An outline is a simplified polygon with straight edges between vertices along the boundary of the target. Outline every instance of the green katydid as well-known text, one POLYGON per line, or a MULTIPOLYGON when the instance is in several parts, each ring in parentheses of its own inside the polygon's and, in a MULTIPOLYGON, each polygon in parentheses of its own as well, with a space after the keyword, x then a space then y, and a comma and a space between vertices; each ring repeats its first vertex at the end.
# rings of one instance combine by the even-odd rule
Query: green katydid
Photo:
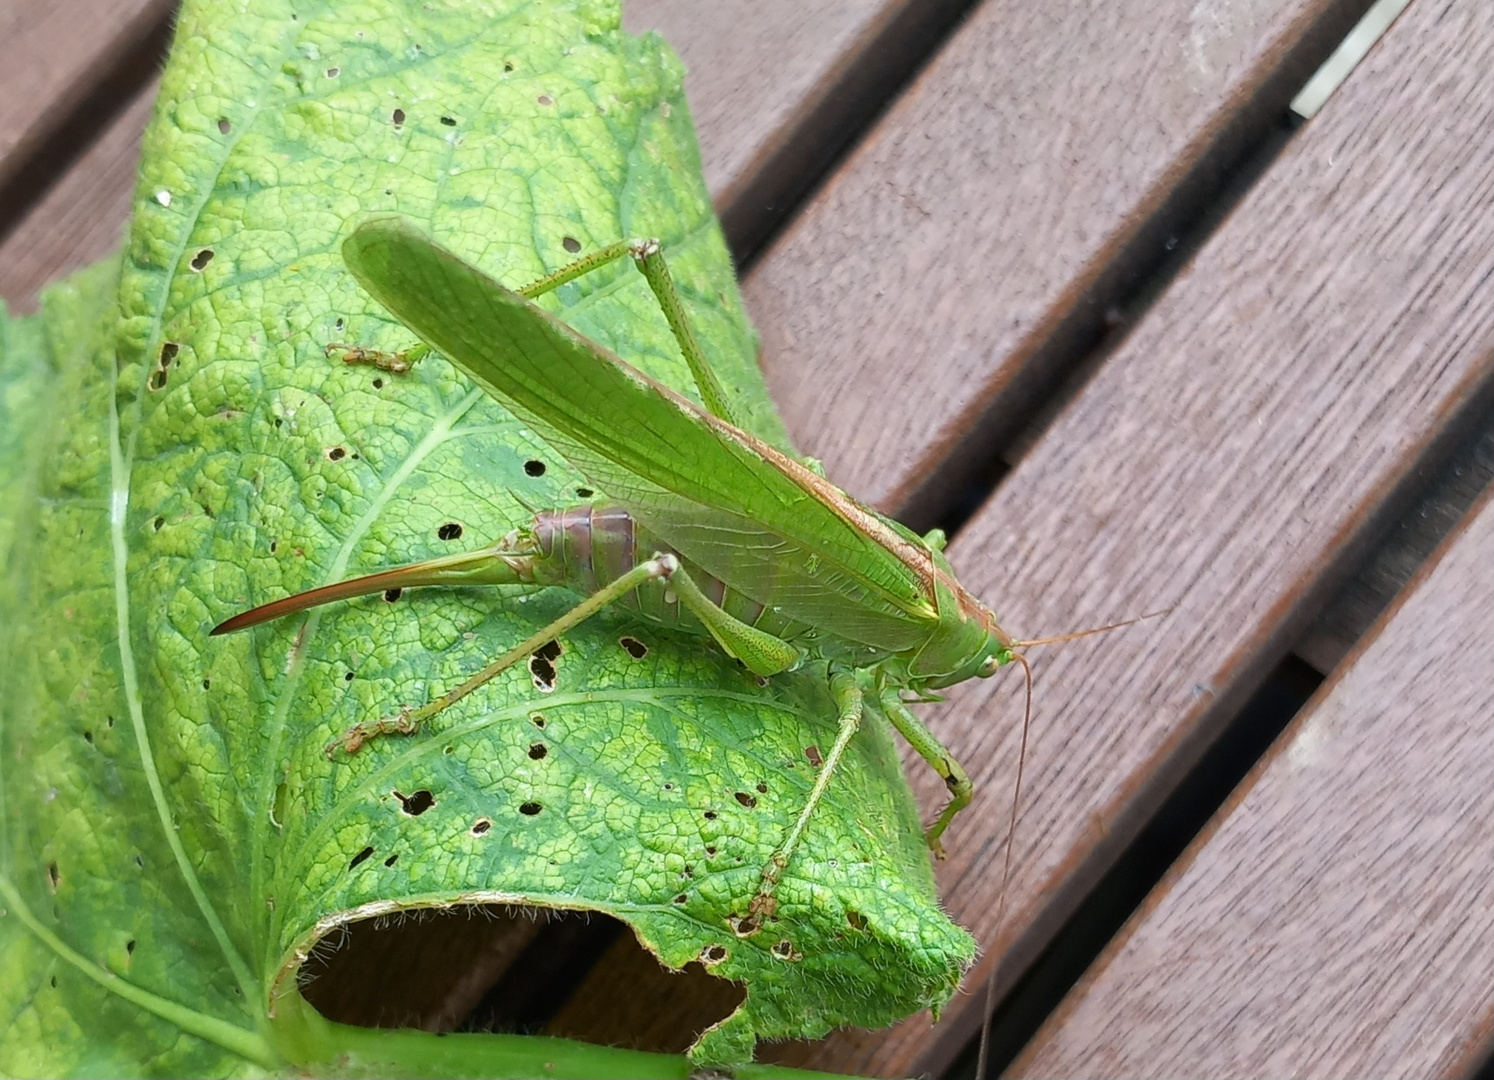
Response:
POLYGON ((212 631, 230 632, 329 602, 407 586, 560 585, 585 596, 583 602, 429 704, 353 727, 337 741, 349 753, 383 733, 414 733, 423 723, 607 605, 624 604, 656 623, 710 635, 720 647, 762 678, 822 662, 838 712, 838 731, 802 810, 766 865, 748 916, 751 926, 773 911, 772 893, 862 717, 865 693, 874 693, 890 721, 945 781, 951 797, 925 835, 936 854, 948 823, 972 798, 971 784, 960 764, 904 703, 973 677, 989 677, 1007 662, 1025 662, 1018 642, 1002 630, 992 612, 959 586, 942 551, 942 533, 920 536, 850 498, 813 468, 735 426, 726 397, 697 344, 655 241, 615 244, 514 293, 395 217, 361 224, 343 244, 343 258, 362 286, 424 342, 402 354, 385 354, 334 344, 349 362, 373 362, 397 373, 434 348, 533 428, 612 502, 542 512, 488 548, 395 568, 297 594, 242 613, 212 631), (632 256, 652 286, 696 380, 705 409, 659 384, 529 301, 611 260, 632 256))

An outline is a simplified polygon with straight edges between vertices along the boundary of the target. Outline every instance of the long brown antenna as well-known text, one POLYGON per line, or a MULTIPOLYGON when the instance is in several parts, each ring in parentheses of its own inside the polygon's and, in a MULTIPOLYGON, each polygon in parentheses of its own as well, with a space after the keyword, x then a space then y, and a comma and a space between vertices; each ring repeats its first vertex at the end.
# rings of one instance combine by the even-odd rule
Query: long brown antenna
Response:
POLYGON ((1070 641, 1131 626, 1149 619, 1169 614, 1174 608, 1169 608, 1152 612, 1127 620, 1093 628, 1050 637, 1012 642, 1012 648, 1024 648, 1070 641))
MULTIPOLYGON (((1022 664, 1025 673, 1026 693, 1018 766, 1011 807, 1001 883, 992 940, 997 941, 1002 927, 1013 859, 1014 838, 1019 812, 1021 792, 1032 715, 1033 677, 1030 663, 1021 653, 1013 653, 1014 659, 1022 664)), ((988 1057, 991 1019, 994 1012, 996 978, 1001 963, 998 957, 997 967, 988 978, 975 1077, 979 1080, 985 1080, 988 1057)))

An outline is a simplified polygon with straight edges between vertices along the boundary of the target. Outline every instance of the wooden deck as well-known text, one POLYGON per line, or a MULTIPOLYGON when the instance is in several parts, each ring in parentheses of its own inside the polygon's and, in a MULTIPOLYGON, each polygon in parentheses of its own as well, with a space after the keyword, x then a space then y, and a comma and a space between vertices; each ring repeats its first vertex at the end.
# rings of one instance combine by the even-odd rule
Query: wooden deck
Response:
MULTIPOLYGON (((875 1075, 942 1074, 968 1049, 995 976, 999 1064, 1015 1076, 1470 1075, 1488 1066, 1494 1022, 1494 502, 1494 288, 1494 27, 1478 0, 1415 0, 1311 122, 1292 123, 1287 102, 1362 13, 1364 0, 1270 0, 1218 8, 1188 0, 1029 4, 943 0, 635 0, 627 25, 661 29, 684 58, 711 189, 740 260, 771 386, 793 433, 841 485, 915 525, 952 527, 951 561, 1016 634, 1034 637, 1169 608, 1145 626, 1034 653, 1037 702, 1006 917, 995 912, 1021 711, 1016 678, 961 688, 927 718, 977 780, 978 800, 955 824, 939 877, 948 909, 981 940, 985 956, 944 1018, 766 1050, 795 1064, 875 1075)), ((171 8, 161 0, 10 0, 0 18, 0 297, 26 311, 39 284, 117 245, 171 8)), ((557 1001, 565 1031, 620 1040, 669 1009, 625 958, 593 967, 589 987, 624 984, 643 1009, 624 1025, 557 1001)), ((920 763, 910 771, 928 807, 942 786, 920 763)))

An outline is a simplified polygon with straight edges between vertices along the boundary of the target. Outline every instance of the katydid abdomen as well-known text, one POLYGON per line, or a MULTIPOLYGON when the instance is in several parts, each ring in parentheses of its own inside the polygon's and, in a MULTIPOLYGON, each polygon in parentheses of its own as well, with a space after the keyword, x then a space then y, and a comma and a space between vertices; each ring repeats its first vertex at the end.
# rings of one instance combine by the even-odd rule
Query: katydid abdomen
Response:
MULTIPOLYGON (((373 594, 427 586, 554 585, 590 597, 618 581, 659 553, 675 555, 710 602, 741 622, 787 642, 802 637, 811 628, 740 592, 682 557, 653 536, 622 507, 601 501, 538 511, 527 525, 514 529, 496 543, 485 548, 396 567, 308 591, 248 610, 214 628, 213 635, 229 633, 325 604, 373 594)), ((660 626, 708 637, 708 629, 685 607, 667 581, 660 581, 649 587, 630 589, 613 602, 660 626)))

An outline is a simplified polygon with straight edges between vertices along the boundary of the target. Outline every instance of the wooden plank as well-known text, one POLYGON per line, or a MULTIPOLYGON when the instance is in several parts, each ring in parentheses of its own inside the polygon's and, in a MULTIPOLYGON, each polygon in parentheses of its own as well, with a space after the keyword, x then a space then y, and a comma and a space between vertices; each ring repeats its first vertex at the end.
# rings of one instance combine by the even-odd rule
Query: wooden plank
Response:
POLYGON ((798 0, 714 0, 709 5, 687 0, 629 0, 624 6, 624 27, 631 31, 657 30, 672 44, 687 66, 686 88, 700 139, 706 177, 731 247, 740 259, 755 249, 792 206, 793 201, 913 71, 971 0, 824 0, 810 5, 798 0))
POLYGON ((137 62, 139 52, 160 35, 174 5, 173 0, 12 0, 0 14, 0 112, 0 191, 12 184, 43 148, 72 118, 72 114, 123 67, 137 62))
POLYGON ((1088 347, 1104 331, 1106 311, 1127 291, 1131 279, 1167 251, 1173 227, 1217 186, 1217 173, 1285 113, 1291 95, 1349 28, 1364 3, 1327 0, 1271 0, 1227 9, 1186 0, 1015 4, 989 0, 981 6, 746 277, 747 297, 764 342, 764 364, 789 426, 847 489, 920 527, 931 524, 957 484, 990 458, 1058 379, 1064 361, 1088 347))
MULTIPOLYGON (((1149 624, 1035 653, 1036 709, 1007 919, 998 932, 994 918, 1021 711, 1019 678, 963 685, 930 724, 976 777, 977 800, 945 840, 952 857, 938 869, 946 905, 988 950, 971 975, 977 989, 1002 960, 1000 984, 1025 967, 1300 633, 1364 540, 1390 518, 1417 474, 1467 418, 1485 409, 1494 375, 1494 99, 1487 91, 1494 36, 1476 0, 1423 0, 1409 10, 1032 450, 951 547, 955 568, 1019 636, 1053 633, 1165 607, 1172 613, 1149 624)), ((875 1076, 938 1071, 975 1031, 982 994, 954 1000, 938 1028, 917 1017, 885 1033, 842 1033, 797 1060, 875 1076)), ((926 806, 936 806, 942 785, 910 761, 926 806)))
POLYGON ((1007 1074, 1011 1076, 1458 1076, 1494 1031, 1494 873, 1494 684, 1489 677, 1494 647, 1494 496, 1493 488, 1464 529, 1440 553, 1344 672, 1305 709, 1007 1074))
POLYGON ((141 136, 158 86, 153 79, 0 243, 0 296, 15 313, 34 310, 36 291, 49 282, 105 256, 119 246, 129 216, 141 136))
POLYGON ((1392 601, 1417 569, 1468 510, 1482 491, 1494 480, 1494 414, 1490 416, 1435 476, 1428 476, 1425 491, 1414 506, 1395 524, 1385 541, 1348 582, 1315 623, 1310 632, 1295 647, 1295 652, 1324 674, 1329 674, 1392 601))
MULTIPOLYGON (((661 31, 688 66, 687 87, 700 136, 706 178, 736 253, 743 256, 780 217, 794 194, 810 182, 843 141, 879 105, 889 86, 897 86, 968 0, 843 0, 811 6, 789 0, 735 0, 706 8, 686 0, 636 0, 625 7, 625 26, 630 32, 661 31)), ((138 98, 68 172, 66 185, 29 213, 24 238, 0 248, 0 295, 20 310, 30 310, 34 290, 53 276, 112 250, 127 216, 140 130, 149 110, 138 98)), ((24 68, 0 69, 0 88, 38 114, 64 111, 65 100, 50 100, 51 84, 23 84, 24 68)), ((98 23, 103 28, 114 9, 107 9, 98 23)), ((52 25, 35 18, 38 33, 52 25)))

